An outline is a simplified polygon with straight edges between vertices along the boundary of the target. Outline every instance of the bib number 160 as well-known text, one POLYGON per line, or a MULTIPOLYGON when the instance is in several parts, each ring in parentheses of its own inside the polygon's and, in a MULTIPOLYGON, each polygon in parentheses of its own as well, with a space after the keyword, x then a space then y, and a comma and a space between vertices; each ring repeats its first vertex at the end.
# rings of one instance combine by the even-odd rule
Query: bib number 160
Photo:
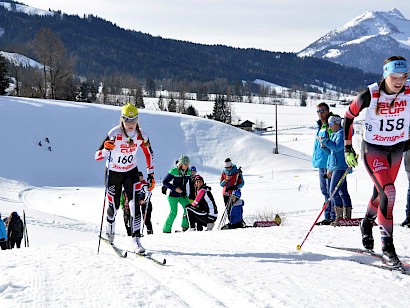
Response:
POLYGON ((126 156, 119 156, 118 159, 118 163, 126 164, 128 163, 132 163, 134 155, 133 157, 133 155, 130 155, 126 156))

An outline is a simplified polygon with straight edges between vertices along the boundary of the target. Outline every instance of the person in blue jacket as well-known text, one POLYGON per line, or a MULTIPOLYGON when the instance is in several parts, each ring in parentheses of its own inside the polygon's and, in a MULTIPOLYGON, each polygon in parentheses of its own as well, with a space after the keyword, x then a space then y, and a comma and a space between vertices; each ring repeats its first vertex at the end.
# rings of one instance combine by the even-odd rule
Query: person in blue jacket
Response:
MULTIPOLYGON (((328 118, 332 115, 327 104, 323 102, 317 105, 317 112, 319 119, 317 122, 317 129, 316 136, 312 158, 312 164, 314 168, 318 168, 319 179, 320 183, 320 189, 325 199, 325 203, 327 201, 330 195, 329 191, 330 181, 327 177, 327 163, 330 152, 323 144, 320 140, 326 134, 331 135, 331 131, 328 125, 328 118)), ((335 215, 332 206, 331 201, 324 211, 324 220, 318 224, 328 225, 335 219, 335 215)))
POLYGON ((8 240, 7 231, 4 222, 1 218, 1 212, 0 215, 0 246, 2 250, 6 250, 7 248, 7 244, 8 240))
MULTIPOLYGON (((326 148, 330 150, 330 154, 328 158, 327 169, 327 176, 330 180, 329 192, 333 192, 339 181, 348 168, 348 166, 345 160, 344 151, 344 133, 342 127, 342 118, 337 115, 332 115, 327 122, 332 131, 330 138, 327 135, 321 139, 326 148)), ((351 219, 352 205, 350 196, 348 192, 347 183, 347 177, 341 185, 338 190, 334 195, 331 201, 335 211, 336 219, 336 224, 338 219, 351 219)))

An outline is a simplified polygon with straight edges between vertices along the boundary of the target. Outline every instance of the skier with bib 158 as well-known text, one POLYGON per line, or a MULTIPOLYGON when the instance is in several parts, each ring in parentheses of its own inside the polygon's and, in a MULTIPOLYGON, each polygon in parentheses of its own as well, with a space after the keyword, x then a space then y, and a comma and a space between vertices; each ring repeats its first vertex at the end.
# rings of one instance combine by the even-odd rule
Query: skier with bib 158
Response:
POLYGON ((372 229, 374 220, 377 216, 381 237, 383 256, 383 261, 386 265, 401 268, 402 264, 398 258, 393 243, 393 209, 396 195, 395 182, 401 163, 405 141, 409 139, 410 111, 410 82, 406 82, 408 75, 408 66, 406 60, 399 56, 392 56, 384 61, 382 82, 369 85, 367 89, 359 94, 349 106, 345 116, 344 138, 345 142, 345 155, 346 163, 353 168, 357 166, 357 157, 352 145, 352 137, 353 121, 363 109, 368 107, 363 126, 364 132, 361 150, 364 165, 374 184, 373 194, 368 205, 366 214, 361 223, 362 243, 366 249, 374 249, 374 243, 372 229))
POLYGON ((141 213, 138 198, 135 193, 134 188, 134 184, 138 182, 138 169, 136 159, 137 148, 141 148, 145 156, 148 178, 151 191, 155 185, 154 175, 153 152, 148 137, 141 131, 138 122, 138 110, 133 104, 125 104, 122 109, 120 124, 112 128, 108 133, 108 135, 95 155, 95 160, 102 160, 110 155, 111 161, 107 160, 106 165, 108 169, 107 195, 108 207, 106 219, 107 223, 106 230, 106 236, 110 242, 114 242, 115 232, 115 218, 120 205, 121 191, 123 187, 128 198, 132 220, 131 229, 133 242, 137 253, 142 253, 146 251, 140 243, 141 213))

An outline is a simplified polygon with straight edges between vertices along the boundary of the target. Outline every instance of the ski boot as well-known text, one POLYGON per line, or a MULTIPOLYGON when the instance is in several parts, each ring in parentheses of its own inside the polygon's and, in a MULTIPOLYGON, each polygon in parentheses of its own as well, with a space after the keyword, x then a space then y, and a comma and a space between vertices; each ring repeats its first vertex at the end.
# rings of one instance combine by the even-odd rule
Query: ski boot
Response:
POLYGON ((135 253, 139 254, 143 254, 145 252, 145 248, 141 245, 140 238, 141 238, 141 234, 134 234, 132 238, 132 240, 134 244, 134 249, 135 253))
POLYGON ((111 243, 113 243, 115 236, 115 221, 112 223, 107 222, 106 229, 106 233, 105 233, 107 240, 111 243))
POLYGON ((372 232, 373 224, 373 220, 365 217, 361 222, 360 224, 360 228, 362 235, 362 243, 364 248, 369 250, 373 250, 374 246, 374 240, 372 232))
POLYGON ((207 226, 206 231, 211 231, 214 227, 214 223, 207 223, 207 226))
POLYGON ((147 230, 147 235, 153 234, 153 230, 147 230))
POLYGON ((410 229, 410 217, 408 217, 402 222, 401 226, 404 227, 409 227, 410 229))
POLYGON ((399 259, 395 251, 395 247, 394 247, 392 238, 385 238, 381 240, 383 245, 382 250, 383 251, 382 260, 384 264, 390 267, 397 268, 403 267, 403 265, 399 259))

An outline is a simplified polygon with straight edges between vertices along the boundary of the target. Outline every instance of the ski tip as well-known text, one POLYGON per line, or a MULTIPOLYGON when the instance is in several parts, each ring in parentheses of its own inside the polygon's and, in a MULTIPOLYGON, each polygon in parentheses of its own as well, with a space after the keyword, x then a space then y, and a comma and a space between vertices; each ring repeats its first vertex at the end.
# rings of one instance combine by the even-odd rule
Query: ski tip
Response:
POLYGON ((162 263, 164 265, 166 265, 166 259, 164 259, 162 263))
POLYGON ((127 258, 128 254, 126 251, 123 256, 125 258, 127 258))

